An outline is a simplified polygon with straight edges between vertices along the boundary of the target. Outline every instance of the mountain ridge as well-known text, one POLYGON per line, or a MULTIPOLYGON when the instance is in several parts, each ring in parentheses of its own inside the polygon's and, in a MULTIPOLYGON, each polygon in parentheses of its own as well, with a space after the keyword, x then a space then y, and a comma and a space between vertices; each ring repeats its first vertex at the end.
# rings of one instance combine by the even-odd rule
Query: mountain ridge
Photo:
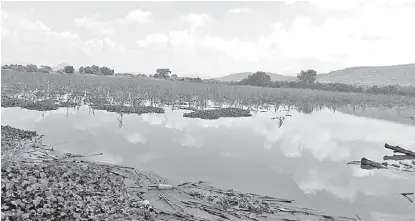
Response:
MULTIPOLYGON (((404 64, 385 66, 362 66, 350 67, 333 71, 326 73, 317 74, 317 82, 324 83, 342 83, 356 85, 368 86, 377 85, 381 86, 388 85, 415 85, 415 63, 408 64, 404 64)), ((214 78, 213 79, 225 82, 234 81, 239 81, 247 77, 255 72, 241 72, 239 73, 235 73, 220 77, 214 78)), ((272 81, 297 81, 296 76, 289 76, 267 72, 266 73, 270 76, 272 81)))
MULTIPOLYGON (((214 78, 212 79, 226 82, 235 81, 239 81, 245 78, 247 78, 250 74, 254 74, 254 72, 238 72, 240 73, 235 73, 220 77, 214 78)), ((272 73, 270 72, 266 72, 271 78, 272 81, 295 81, 297 80, 295 76, 289 76, 272 73)))

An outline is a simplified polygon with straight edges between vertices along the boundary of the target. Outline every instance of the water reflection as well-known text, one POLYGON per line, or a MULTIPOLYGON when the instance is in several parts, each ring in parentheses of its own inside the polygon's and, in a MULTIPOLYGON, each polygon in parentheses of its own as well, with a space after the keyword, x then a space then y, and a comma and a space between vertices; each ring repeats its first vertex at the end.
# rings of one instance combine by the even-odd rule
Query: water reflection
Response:
POLYGON ((173 183, 188 181, 205 180, 224 187, 293 199, 301 205, 340 215, 351 216, 358 213, 361 218, 370 218, 376 220, 382 213, 393 218, 393 214, 408 215, 413 214, 413 206, 397 193, 402 192, 412 192, 415 185, 415 178, 395 171, 367 171, 345 164, 363 156, 373 159, 380 159, 389 152, 382 147, 384 143, 398 144, 408 149, 415 150, 415 127, 386 121, 354 116, 325 109, 309 114, 291 110, 282 124, 272 118, 279 119, 287 115, 286 111, 275 110, 263 112, 259 110, 254 116, 245 118, 226 118, 215 120, 207 120, 183 118, 183 113, 190 111, 165 108, 165 114, 121 115, 97 110, 91 114, 91 110, 85 106, 78 109, 66 108, 44 113, 13 108, 2 108, 2 124, 8 124, 15 127, 34 130, 46 135, 43 141, 50 144, 67 141, 54 147, 59 151, 86 154, 104 152, 104 156, 96 156, 91 159, 151 170, 169 179, 173 183))

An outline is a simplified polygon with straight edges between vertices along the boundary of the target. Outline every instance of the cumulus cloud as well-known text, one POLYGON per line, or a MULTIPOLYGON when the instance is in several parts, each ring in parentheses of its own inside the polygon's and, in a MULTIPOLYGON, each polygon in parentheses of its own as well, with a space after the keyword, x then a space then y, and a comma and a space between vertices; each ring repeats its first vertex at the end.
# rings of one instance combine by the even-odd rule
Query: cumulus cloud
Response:
POLYGON ((130 134, 124 136, 125 139, 129 142, 133 144, 139 143, 144 144, 147 142, 146 138, 141 134, 137 132, 130 134))
MULTIPOLYGON (((337 62, 340 56, 344 66, 393 64, 400 63, 411 63, 410 57, 415 57, 415 45, 411 43, 415 36, 415 30, 409 29, 411 21, 415 19, 415 7, 398 7, 394 8, 374 7, 364 7, 359 11, 354 12, 353 16, 341 18, 330 18, 321 24, 317 24, 312 17, 304 16, 297 16, 292 23, 287 24, 277 21, 270 25, 270 32, 259 36, 252 40, 245 40, 235 37, 212 36, 198 31, 210 23, 211 19, 207 14, 190 14, 180 17, 184 21, 190 24, 189 30, 181 30, 164 33, 152 34, 139 41, 141 46, 148 46, 150 42, 156 42, 166 46, 170 42, 172 47, 179 47, 185 45, 195 49, 199 48, 209 50, 215 53, 221 53, 237 61, 256 62, 282 62, 288 59, 294 60, 313 59, 323 62, 330 63, 337 62), (408 47, 412 49, 403 51, 400 49, 408 47)), ((242 9, 236 9, 232 12, 238 12, 242 9)))
POLYGON ((21 23, 22 28, 28 31, 30 31, 37 32, 42 34, 46 37, 54 36, 65 39, 75 39, 79 38, 78 34, 76 33, 72 33, 68 31, 59 32, 57 31, 52 31, 48 26, 41 22, 37 20, 30 20, 24 19, 21 23))
POLYGON ((95 14, 74 19, 74 23, 77 25, 99 33, 106 35, 115 33, 115 27, 122 25, 126 25, 134 23, 142 24, 148 22, 150 18, 151 13, 148 11, 144 11, 137 9, 130 12, 124 17, 113 20, 103 21, 100 14, 95 14))
POLYGON ((100 21, 100 17, 102 17, 98 14, 93 14, 93 15, 81 17, 82 18, 76 18, 74 21, 75 24, 82 27, 104 34, 111 34, 115 32, 113 28, 111 27, 112 23, 113 22, 107 21, 108 22, 100 21))
POLYGON ((252 11, 250 8, 242 7, 244 8, 233 8, 229 10, 228 9, 228 13, 234 14, 249 13, 252 11))
POLYGON ((84 43, 85 47, 83 47, 84 52, 92 54, 96 52, 119 52, 124 53, 126 50, 122 45, 117 42, 114 41, 107 37, 101 39, 99 38, 95 38, 88 40, 84 43))
POLYGON ((307 169, 307 175, 300 181, 296 183, 302 191, 303 190, 306 194, 315 196, 319 191, 327 191, 342 199, 347 199, 352 200, 355 196, 358 190, 354 183, 350 183, 345 185, 340 185, 342 184, 336 181, 339 179, 340 174, 334 175, 336 174, 331 174, 322 172, 316 169, 307 169))
POLYGON ((154 34, 147 35, 144 39, 138 40, 137 39, 137 44, 139 48, 144 48, 152 46, 165 46, 169 41, 169 37, 166 35, 162 33, 152 33, 154 34))
POLYGON ((212 20, 209 15, 202 13, 204 14, 198 14, 190 13, 187 15, 181 16, 181 20, 182 20, 190 24, 190 27, 192 31, 194 31, 198 29, 206 26, 212 20))
MULTIPOLYGON (((404 6, 408 4, 412 4, 414 0, 398 0, 394 1, 384 0, 339 0, 335 1, 325 0, 305 0, 308 2, 316 6, 316 7, 331 10, 359 10, 359 8, 364 7, 371 7, 375 6, 380 7, 397 7, 404 6)), ((296 0, 288 0, 285 2, 296 2, 296 0)))
POLYGON ((148 22, 151 14, 149 11, 144 11, 137 9, 132 11, 127 14, 126 19, 137 23, 143 23, 148 22))
MULTIPOLYGON (((226 29, 225 25, 244 26, 228 16, 215 17, 202 13, 191 13, 177 16, 175 20, 160 23, 164 32, 145 28, 131 31, 130 27, 151 22, 152 12, 141 9, 132 9, 119 17, 114 19, 106 18, 104 14, 89 14, 75 18, 70 18, 76 25, 92 32, 97 39, 85 46, 95 48, 97 53, 107 50, 122 51, 129 53, 124 60, 115 62, 110 54, 87 54, 93 49, 84 49, 86 39, 82 39, 74 30, 56 30, 44 20, 26 18, 36 16, 36 13, 22 12, 19 19, 15 19, 15 11, 2 11, 2 36, 5 40, 5 49, 8 55, 16 60, 29 60, 26 62, 53 60, 52 63, 59 63, 58 57, 62 60, 74 59, 81 63, 87 60, 123 67, 125 72, 134 69, 145 72, 151 72, 157 64, 157 59, 164 59, 164 65, 183 73, 204 77, 218 75, 235 71, 266 69, 273 72, 292 74, 303 68, 313 68, 320 72, 324 72, 348 66, 375 65, 390 65, 400 63, 412 63, 415 56, 415 44, 412 43, 415 38, 415 30, 410 28, 415 17, 415 6, 408 1, 377 1, 373 0, 341 1, 311 1, 303 7, 317 11, 305 14, 294 12, 292 20, 265 20, 260 16, 254 17, 262 25, 260 33, 253 32, 249 35, 243 37, 235 35, 230 31, 221 32, 226 29), (135 50, 122 47, 120 43, 125 45, 135 42, 135 50), (333 10, 344 10, 344 13, 324 13, 333 10), (149 61, 136 64, 136 59, 146 59, 149 61), (34 56, 31 52, 43 53, 43 56, 34 56), (159 56, 172 57, 170 61, 159 56), (84 54, 96 58, 84 58, 84 54), (267 29, 263 25, 269 25, 267 29)), ((229 14, 257 13, 251 9, 244 7, 228 9, 229 14)))

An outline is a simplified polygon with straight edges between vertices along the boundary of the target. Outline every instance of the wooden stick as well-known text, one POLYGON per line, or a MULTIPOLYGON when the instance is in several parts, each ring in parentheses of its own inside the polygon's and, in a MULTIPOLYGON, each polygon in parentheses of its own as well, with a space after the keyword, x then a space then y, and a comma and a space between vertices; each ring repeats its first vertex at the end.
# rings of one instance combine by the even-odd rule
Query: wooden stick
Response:
POLYGON ((394 151, 394 153, 403 153, 403 154, 415 157, 415 153, 409 150, 404 149, 398 146, 392 146, 386 143, 385 144, 385 148, 390 149, 394 151))
POLYGON ((400 160, 415 159, 415 156, 407 155, 393 155, 391 156, 384 156, 383 160, 394 160, 396 161, 400 160))
POLYGON ((159 194, 160 198, 161 198, 171 207, 175 210, 175 209, 169 201, 165 196, 160 193, 162 192, 159 192, 159 194))
POLYGON ((377 162, 367 159, 363 157, 362 159, 361 157, 361 168, 364 169, 372 169, 376 168, 377 169, 381 169, 386 168, 383 165, 377 162))
POLYGON ((412 203, 413 203, 413 200, 407 196, 410 195, 414 195, 414 193, 399 193, 402 195, 406 198, 412 203))

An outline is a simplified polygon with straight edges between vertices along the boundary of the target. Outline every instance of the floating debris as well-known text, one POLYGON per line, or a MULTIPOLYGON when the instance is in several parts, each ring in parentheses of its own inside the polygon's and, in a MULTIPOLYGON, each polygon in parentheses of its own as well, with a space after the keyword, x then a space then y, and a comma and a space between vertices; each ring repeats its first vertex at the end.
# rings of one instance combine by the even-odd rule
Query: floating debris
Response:
POLYGON ((19 149, 21 155, 13 155, 5 164, 2 156, 1 178, 2 210, 2 220, 140 220, 216 220, 220 219, 233 220, 305 220, 338 220, 345 221, 356 220, 351 218, 329 216, 309 209, 299 208, 292 205, 293 200, 283 199, 217 188, 202 181, 196 182, 188 182, 175 186, 169 185, 166 180, 150 172, 138 171, 133 168, 96 162, 86 161, 75 159, 86 155, 67 153, 60 157, 52 155, 52 151, 42 149, 38 139, 32 139, 30 145, 18 146, 18 144, 34 136, 35 132, 23 131, 6 126, 6 130, 2 131, 2 138, 14 137, 10 133, 24 140, 11 139, 16 148, 1 149, 6 153, 19 149), (40 155, 30 155, 34 150, 39 151, 40 155))
MULTIPOLYGON (((407 150, 399 146, 393 146, 385 143, 384 147, 387 149, 393 150, 394 153, 402 153, 398 155, 395 154, 391 156, 384 156, 383 160, 391 160, 398 161, 399 165, 395 163, 382 162, 382 163, 377 162, 367 159, 364 157, 359 161, 353 161, 346 164, 360 165, 362 169, 368 170, 375 169, 393 169, 407 173, 411 173, 415 172, 415 161, 413 160, 409 163, 402 161, 404 160, 415 159, 415 154, 413 151, 407 150)), ((406 198, 412 203, 415 200, 414 193, 399 193, 406 198)))

